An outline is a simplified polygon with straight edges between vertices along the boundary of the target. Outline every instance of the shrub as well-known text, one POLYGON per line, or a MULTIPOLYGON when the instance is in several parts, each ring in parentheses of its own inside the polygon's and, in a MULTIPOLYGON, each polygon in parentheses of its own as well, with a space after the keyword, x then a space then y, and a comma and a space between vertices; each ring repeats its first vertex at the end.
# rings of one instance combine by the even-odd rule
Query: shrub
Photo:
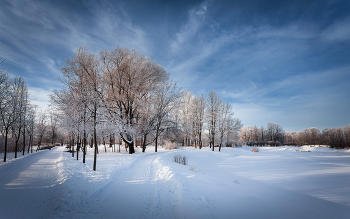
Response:
POLYGON ((198 172, 195 170, 195 166, 191 165, 189 169, 191 171, 198 172))
POLYGON ((169 150, 178 149, 179 148, 177 143, 175 141, 174 143, 169 141, 165 141, 164 148, 164 149, 169 150))
POLYGON ((178 155, 174 155, 173 161, 180 164, 187 165, 188 163, 188 158, 185 156, 184 156, 177 154, 178 155))
POLYGON ((252 152, 259 152, 259 149, 258 148, 254 148, 253 147, 252 152))

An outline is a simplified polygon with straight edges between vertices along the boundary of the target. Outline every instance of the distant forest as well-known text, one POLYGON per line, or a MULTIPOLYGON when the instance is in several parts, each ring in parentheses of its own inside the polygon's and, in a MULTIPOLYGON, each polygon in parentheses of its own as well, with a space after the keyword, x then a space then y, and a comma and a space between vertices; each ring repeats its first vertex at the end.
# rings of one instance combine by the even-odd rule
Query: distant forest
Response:
POLYGON ((329 146, 333 148, 350 148, 350 125, 346 126, 347 127, 329 129, 327 128, 323 129, 321 133, 319 129, 314 127, 306 129, 300 132, 285 132, 283 128, 279 124, 273 123, 268 123, 266 127, 264 126, 259 127, 255 126, 244 126, 240 131, 240 141, 250 146, 266 146, 264 145, 276 146, 285 145, 294 146, 311 145, 309 146, 322 145, 329 146))

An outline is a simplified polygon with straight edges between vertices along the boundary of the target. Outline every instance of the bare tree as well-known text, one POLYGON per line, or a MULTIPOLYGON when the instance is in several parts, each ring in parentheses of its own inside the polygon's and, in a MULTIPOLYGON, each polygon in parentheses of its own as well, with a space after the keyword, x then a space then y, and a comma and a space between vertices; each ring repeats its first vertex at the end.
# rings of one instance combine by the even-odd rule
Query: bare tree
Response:
POLYGON ((56 143, 58 128, 58 121, 59 121, 57 113, 54 109, 50 108, 47 112, 49 122, 50 136, 50 141, 51 145, 54 145, 55 141, 56 143))
POLYGON ((179 98, 180 94, 177 88, 176 83, 170 81, 159 86, 155 93, 156 93, 156 101, 154 102, 155 106, 155 119, 156 117, 155 124, 155 152, 157 152, 158 140, 160 134, 165 130, 167 123, 169 124, 169 114, 170 112, 173 108, 176 103, 176 100, 179 98))
POLYGON ((25 116, 26 112, 25 111, 27 103, 28 95, 28 90, 26 85, 24 81, 21 77, 16 77, 13 81, 13 87, 12 91, 15 98, 13 103, 14 105, 14 115, 16 118, 16 122, 12 124, 12 129, 14 134, 15 140, 15 158, 17 158, 18 146, 18 142, 20 138, 21 134, 23 134, 25 129, 25 116))
POLYGON ((224 137, 228 129, 228 120, 233 117, 232 105, 231 104, 227 102, 226 104, 222 104, 220 109, 218 121, 218 129, 220 137, 219 151, 221 151, 221 149, 224 139, 224 137))
POLYGON ((240 136, 239 137, 239 132, 243 125, 242 124, 241 120, 238 118, 234 118, 230 117, 227 122, 226 139, 226 145, 232 145, 235 141, 235 144, 237 144, 239 140, 240 136))
POLYGON ((192 105, 193 121, 193 128, 195 135, 195 143, 198 142, 199 149, 201 149, 203 145, 202 136, 204 125, 204 118, 205 108, 206 108, 204 95, 203 94, 199 97, 196 97, 193 101, 192 105))
POLYGON ((133 137, 136 131, 136 126, 135 121, 144 104, 146 104, 148 98, 154 90, 158 87, 160 83, 166 82, 170 77, 163 67, 157 64, 148 57, 143 55, 138 52, 118 47, 118 48, 111 51, 107 50, 101 51, 102 66, 106 92, 108 94, 105 99, 107 108, 111 117, 121 125, 120 135, 122 139, 128 146, 130 154, 134 153, 134 141, 133 137))
POLYGON ((8 80, 7 73, 3 73, 1 76, 0 93, 1 97, 0 104, 0 109, 1 123, 5 138, 4 157, 4 162, 6 162, 8 138, 9 131, 12 126, 17 120, 18 119, 17 114, 17 98, 14 94, 13 90, 15 89, 11 80, 8 80))
POLYGON ((35 127, 36 116, 37 106, 35 105, 28 105, 27 112, 26 122, 27 132, 29 136, 28 154, 30 149, 32 154, 33 150, 33 143, 34 139, 35 127))
POLYGON ((42 143, 47 130, 47 117, 46 113, 41 111, 38 115, 37 120, 38 118, 37 123, 36 130, 38 141, 38 148, 42 143))
POLYGON ((215 91, 211 91, 208 96, 207 99, 207 115, 208 119, 209 137, 209 141, 211 148, 212 146, 212 151, 214 151, 215 141, 215 136, 218 130, 218 126, 217 124, 219 116, 219 110, 222 105, 223 102, 221 98, 220 99, 215 91))
POLYGON ((283 140, 283 136, 284 130, 281 125, 280 125, 276 123, 269 122, 267 125, 267 134, 268 140, 281 143, 283 140))

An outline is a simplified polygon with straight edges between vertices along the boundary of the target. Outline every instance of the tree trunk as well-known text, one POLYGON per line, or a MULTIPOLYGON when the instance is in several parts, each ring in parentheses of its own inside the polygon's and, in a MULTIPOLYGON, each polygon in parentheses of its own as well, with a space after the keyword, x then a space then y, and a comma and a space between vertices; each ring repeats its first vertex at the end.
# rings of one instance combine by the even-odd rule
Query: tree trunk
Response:
POLYGON ((4 162, 6 162, 7 151, 7 147, 8 135, 8 129, 5 129, 5 141, 4 156, 4 162))
POLYGON ((30 149, 31 140, 31 136, 29 134, 30 139, 29 137, 28 148, 27 153, 29 153, 30 149))
POLYGON ((114 153, 115 151, 115 135, 113 133, 113 141, 114 153))
POLYGON ((93 132, 94 138, 94 142, 95 148, 94 153, 94 157, 93 170, 96 171, 96 164, 98 149, 97 141, 96 126, 96 119, 97 107, 95 103, 94 114, 94 129, 93 127, 94 134, 93 132))
POLYGON ((221 150, 223 139, 223 135, 221 135, 220 143, 219 148, 219 153, 221 150))
POLYGON ((215 143, 215 138, 216 137, 212 136, 212 151, 214 151, 215 143))
POLYGON ((134 144, 134 143, 132 140, 129 144, 129 142, 126 142, 128 146, 129 150, 129 154, 131 154, 135 153, 134 144))
POLYGON ((105 154, 106 152, 106 148, 105 139, 103 137, 103 143, 105 150, 105 154))
POLYGON ((31 153, 33 153, 33 137, 31 134, 30 139, 31 142, 30 143, 31 153))
POLYGON ((74 142, 75 144, 74 140, 74 136, 72 133, 72 150, 71 154, 72 152, 72 157, 74 157, 74 142))
POLYGON ((81 139, 79 134, 78 135, 77 149, 77 159, 78 161, 80 146, 81 148, 81 139))
POLYGON ((126 138, 126 140, 122 133, 120 133, 121 139, 123 140, 127 147, 125 148, 129 148, 129 154, 131 154, 135 153, 134 144, 134 142, 132 136, 127 135, 126 138))
POLYGON ((142 144, 142 152, 145 152, 146 146, 146 142, 147 136, 145 133, 144 136, 142 144))
POLYGON ((24 156, 25 150, 25 128, 24 126, 23 135, 23 151, 22 155, 24 156))
POLYGON ((19 138, 15 140, 15 158, 17 158, 18 144, 18 142, 19 138))
POLYGON ((86 149, 86 143, 87 145, 86 137, 85 126, 85 122, 84 125, 84 134, 83 149, 83 163, 85 163, 86 149))
POLYGON ((159 133, 157 128, 156 132, 155 145, 155 152, 157 152, 158 140, 158 133, 159 133))

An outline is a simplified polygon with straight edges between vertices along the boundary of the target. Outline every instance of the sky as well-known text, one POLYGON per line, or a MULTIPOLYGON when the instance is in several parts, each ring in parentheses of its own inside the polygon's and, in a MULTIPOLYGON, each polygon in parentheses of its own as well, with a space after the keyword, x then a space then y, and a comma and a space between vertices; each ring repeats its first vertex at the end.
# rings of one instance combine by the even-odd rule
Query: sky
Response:
POLYGON ((279 123, 286 131, 301 131, 312 126, 319 129, 344 127, 350 123, 350 1, 346 0, 285 1, 269 0, 221 1, 210 0, 206 1, 102 1, 66 1, 0 0, 0 58, 6 58, 2 65, 13 76, 20 76, 24 78, 30 90, 30 97, 45 110, 49 102, 48 94, 62 86, 57 79, 61 74, 60 68, 64 65, 67 58, 71 58, 77 47, 85 46, 92 52, 98 54, 100 50, 124 47, 136 50, 150 57, 165 68, 181 88, 190 90, 196 95, 207 94, 214 89, 221 98, 233 105, 235 116, 241 119, 244 125, 265 125, 269 122, 279 123))

